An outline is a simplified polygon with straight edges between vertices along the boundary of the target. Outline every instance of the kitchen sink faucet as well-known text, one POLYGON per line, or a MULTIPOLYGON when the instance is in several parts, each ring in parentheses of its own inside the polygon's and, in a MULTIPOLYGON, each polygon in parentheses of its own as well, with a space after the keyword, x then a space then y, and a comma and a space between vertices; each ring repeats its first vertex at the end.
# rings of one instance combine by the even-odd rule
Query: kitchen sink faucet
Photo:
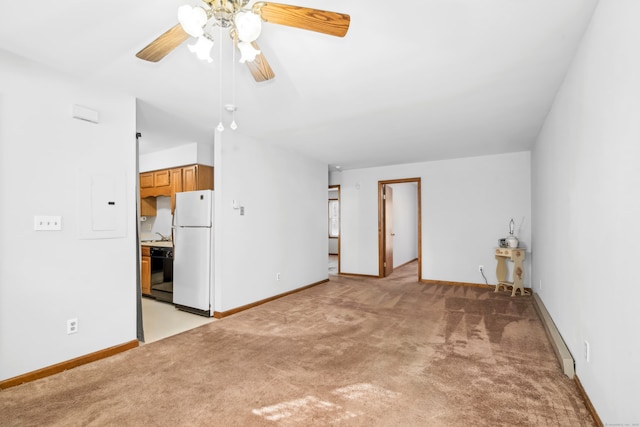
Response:
POLYGON ((169 241, 170 239, 170 237, 169 236, 165 236, 162 234, 158 232, 154 233, 157 234, 161 237, 161 241, 169 241))

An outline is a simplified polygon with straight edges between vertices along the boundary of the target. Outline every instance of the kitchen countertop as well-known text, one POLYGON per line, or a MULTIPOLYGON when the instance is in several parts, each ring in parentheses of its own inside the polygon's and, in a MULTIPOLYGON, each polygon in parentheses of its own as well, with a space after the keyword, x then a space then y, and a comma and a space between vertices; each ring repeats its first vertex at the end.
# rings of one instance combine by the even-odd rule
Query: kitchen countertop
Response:
POLYGON ((154 241, 141 241, 141 245, 143 246, 158 247, 169 247, 169 248, 173 247, 173 245, 172 241, 171 241, 152 240, 154 241))

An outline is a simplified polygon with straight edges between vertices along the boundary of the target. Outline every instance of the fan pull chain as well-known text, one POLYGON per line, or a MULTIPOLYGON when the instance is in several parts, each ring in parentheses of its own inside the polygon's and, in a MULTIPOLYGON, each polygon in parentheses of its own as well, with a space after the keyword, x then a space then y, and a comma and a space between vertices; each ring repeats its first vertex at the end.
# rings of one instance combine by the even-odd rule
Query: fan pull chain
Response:
POLYGON ((218 42, 219 48, 219 107, 219 123, 216 128, 219 132, 223 132, 225 130, 224 126, 222 122, 222 112, 223 108, 222 95, 222 70, 223 66, 222 57, 222 29, 219 25, 218 37, 219 43, 218 42))
POLYGON ((236 56, 237 36, 237 32, 234 32, 233 36, 232 51, 232 112, 232 121, 229 127, 233 130, 236 130, 238 126, 235 120, 236 110, 237 109, 236 104, 236 74, 235 70, 236 64, 236 56))

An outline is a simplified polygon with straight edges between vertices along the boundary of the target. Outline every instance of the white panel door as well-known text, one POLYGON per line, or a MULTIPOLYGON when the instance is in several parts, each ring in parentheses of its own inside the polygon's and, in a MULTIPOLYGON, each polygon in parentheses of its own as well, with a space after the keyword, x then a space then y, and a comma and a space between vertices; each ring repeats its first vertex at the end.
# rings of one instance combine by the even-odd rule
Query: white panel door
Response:
POLYGON ((211 228, 197 228, 179 227, 175 229, 174 244, 174 252, 173 303, 202 310, 209 310, 211 279, 212 254, 211 247, 211 228))

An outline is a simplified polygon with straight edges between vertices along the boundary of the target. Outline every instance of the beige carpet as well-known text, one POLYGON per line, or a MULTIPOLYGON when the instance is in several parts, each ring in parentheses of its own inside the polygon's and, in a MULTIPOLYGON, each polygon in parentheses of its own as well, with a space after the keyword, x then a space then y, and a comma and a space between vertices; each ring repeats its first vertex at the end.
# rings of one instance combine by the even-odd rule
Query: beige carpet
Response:
POLYGON ((529 296, 511 298, 507 292, 496 293, 486 289, 417 283, 415 262, 383 280, 332 276, 330 282, 163 340, 41 380, 0 391, 0 424, 7 426, 143 425, 147 426, 210 425, 223 426, 587 426, 594 425, 573 383, 561 371, 529 296))

